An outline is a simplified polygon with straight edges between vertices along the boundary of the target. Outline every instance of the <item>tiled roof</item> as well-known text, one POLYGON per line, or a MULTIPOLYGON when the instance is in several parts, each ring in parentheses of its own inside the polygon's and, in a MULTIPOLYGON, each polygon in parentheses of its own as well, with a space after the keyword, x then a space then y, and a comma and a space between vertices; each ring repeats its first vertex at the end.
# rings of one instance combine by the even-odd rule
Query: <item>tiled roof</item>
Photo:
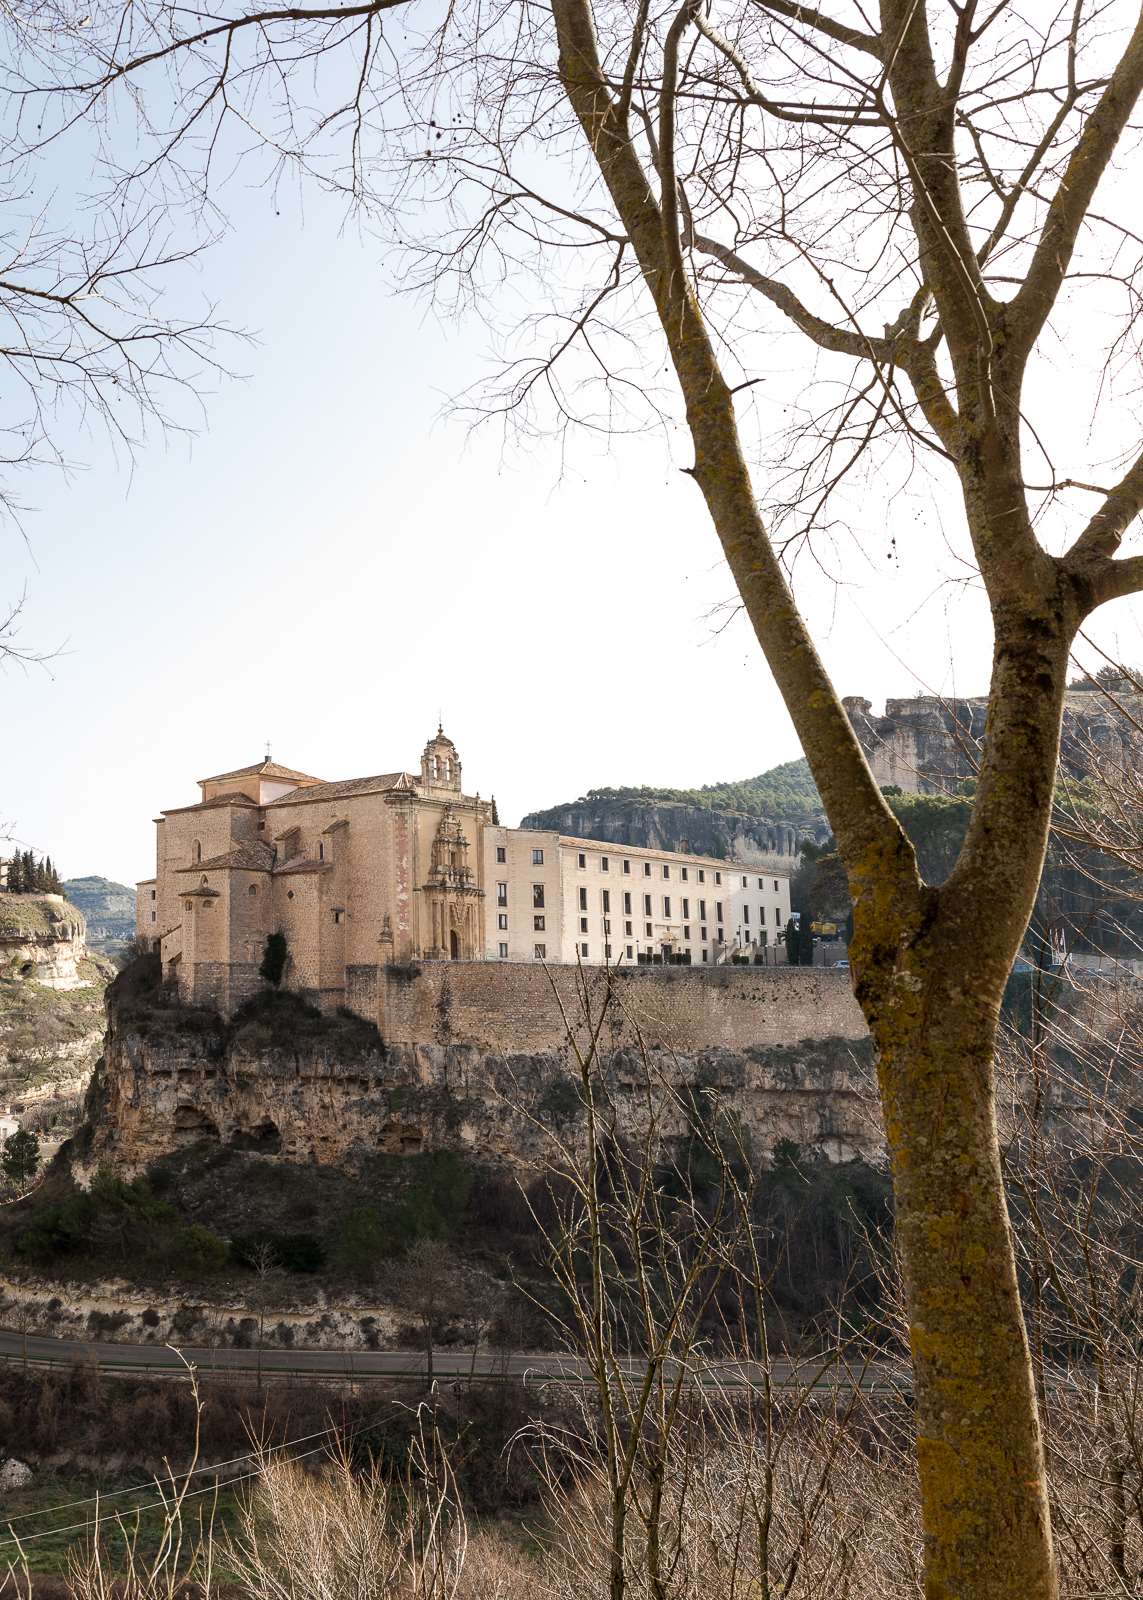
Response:
POLYGON ((296 790, 269 803, 272 808, 305 801, 332 799, 355 795, 385 792, 397 786, 402 777, 415 782, 410 774, 390 773, 367 777, 322 783, 296 790))
MULTIPOLYGON (((619 843, 607 840, 584 838, 559 834, 559 845, 578 849, 582 847, 615 856, 628 858, 645 857, 662 862, 690 865, 696 863, 705 867, 732 873, 736 871, 773 873, 773 868, 745 865, 732 861, 684 851, 671 851, 619 843)), ((524 833, 547 831, 541 830, 522 829, 517 831, 524 833)))
POLYGON ((250 797, 240 792, 228 792, 205 801, 201 801, 189 806, 174 808, 168 808, 161 814, 166 815, 224 806, 239 805, 250 807, 257 807, 257 802, 250 797))
POLYGON ((269 846, 258 841, 238 844, 227 852, 176 870, 183 872, 235 869, 259 871, 269 871, 273 860, 273 852, 269 846))
POLYGON ((313 858, 301 857, 295 857, 289 861, 274 867, 273 872, 274 876, 283 875, 321 873, 332 871, 332 863, 319 861, 313 858))
POLYGON ((267 759, 260 763, 200 780, 204 784, 252 776, 261 776, 271 779, 294 780, 302 780, 306 782, 315 782, 311 775, 286 767, 267 759))

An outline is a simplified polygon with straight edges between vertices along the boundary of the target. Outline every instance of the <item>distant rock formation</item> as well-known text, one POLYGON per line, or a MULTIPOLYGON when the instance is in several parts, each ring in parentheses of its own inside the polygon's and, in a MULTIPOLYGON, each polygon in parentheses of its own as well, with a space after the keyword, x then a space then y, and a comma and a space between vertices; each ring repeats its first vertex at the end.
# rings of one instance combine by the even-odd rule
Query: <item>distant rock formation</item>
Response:
POLYGON ((63 885, 64 892, 70 902, 82 911, 86 920, 88 944, 97 949, 108 949, 129 943, 135 934, 135 894, 133 888, 95 875, 66 880, 63 885))
POLYGON ((783 820, 763 818, 722 808, 697 806, 671 800, 590 797, 528 814, 521 821, 522 828, 552 830, 574 837, 601 840, 630 847, 696 853, 749 865, 780 864, 789 869, 796 865, 801 841, 805 838, 823 839, 826 827, 807 827, 783 820))
MULTIPOLYGON (((882 787, 896 786, 905 791, 926 794, 954 794, 962 783, 977 774, 987 715, 987 697, 947 698, 924 696, 886 700, 884 716, 875 716, 870 700, 854 695, 842 701, 876 779, 882 787)), ((1123 710, 1097 690, 1072 689, 1065 694, 1060 766, 1065 775, 1078 779, 1090 774, 1094 763, 1108 763, 1111 768, 1123 768, 1143 755, 1143 695, 1122 691, 1115 695, 1123 710)))

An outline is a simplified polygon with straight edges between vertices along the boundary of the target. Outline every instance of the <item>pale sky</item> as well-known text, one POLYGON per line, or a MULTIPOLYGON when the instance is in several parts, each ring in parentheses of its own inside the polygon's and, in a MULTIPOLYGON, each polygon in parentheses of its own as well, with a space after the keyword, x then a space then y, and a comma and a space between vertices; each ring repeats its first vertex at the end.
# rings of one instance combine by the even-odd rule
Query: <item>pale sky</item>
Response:
MULTIPOLYGON (((554 439, 513 446, 443 414, 446 401, 481 375, 486 339, 477 323, 441 322, 389 289, 378 246, 339 229, 336 209, 309 195, 305 218, 257 193, 240 207, 231 234, 201 262, 201 292, 260 342, 229 354, 246 379, 215 382, 194 440, 153 438, 132 467, 112 456, 102 435, 75 436, 70 453, 85 465, 66 481, 45 470, 23 481, 26 543, 13 527, 0 534, 0 602, 28 587, 21 643, 61 651, 48 667, 0 674, 0 818, 20 843, 51 853, 66 876, 96 873, 129 883, 153 870, 153 816, 196 799, 195 779, 259 760, 269 739, 275 759, 328 780, 411 767, 440 716, 462 755, 466 789, 496 795, 503 821, 605 784, 694 784, 747 777, 801 753, 748 626, 710 614, 733 590, 696 487, 678 468, 691 458, 686 438, 649 435, 565 453, 554 439)), ((986 687, 990 640, 978 598, 943 580, 956 570, 943 541, 962 529, 955 501, 941 511, 898 494, 865 503, 867 561, 840 590, 802 562, 797 587, 841 694, 981 693, 986 687)), ((1094 632, 1119 659, 1143 659, 1135 602, 1107 610, 1094 632)))

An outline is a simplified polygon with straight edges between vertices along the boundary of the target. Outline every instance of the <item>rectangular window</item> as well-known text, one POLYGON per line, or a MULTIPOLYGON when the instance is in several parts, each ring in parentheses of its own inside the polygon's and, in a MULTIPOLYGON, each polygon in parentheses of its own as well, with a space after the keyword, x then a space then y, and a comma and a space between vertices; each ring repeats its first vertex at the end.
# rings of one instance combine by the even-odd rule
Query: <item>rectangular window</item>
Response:
POLYGON ((612 954, 612 948, 609 943, 605 945, 604 953, 606 959, 610 959, 612 954))
POLYGON ((708 963, 708 950, 705 948, 703 948, 701 958, 704 963, 708 963))
POLYGON ((586 869, 586 854, 583 852, 578 852, 577 863, 579 869, 586 869))
POLYGON ((609 918, 605 917, 603 920, 603 930, 606 935, 609 935, 611 931, 611 923, 609 918))
POLYGON ((690 904, 689 899, 685 898, 682 901, 682 915, 685 920, 690 918, 690 904))
POLYGON ((708 934, 706 926, 702 926, 700 930, 700 936, 703 941, 706 941, 708 937, 708 934))
POLYGON ((508 884, 505 882, 497 882, 497 902, 498 906, 507 906, 508 902, 508 884))
POLYGON ((716 919, 719 924, 722 924, 724 920, 723 913, 723 906, 721 902, 716 903, 716 919))
POLYGON ((643 864, 644 872, 644 876, 651 876, 651 867, 650 863, 646 862, 643 864))
POLYGON ((699 901, 699 917, 701 921, 705 921, 707 915, 705 898, 699 901))
POLYGON ((150 914, 150 921, 154 923, 157 919, 157 912, 153 909, 150 914))
POLYGON ((630 961, 633 957, 633 946, 629 944, 626 947, 626 958, 630 961))
POLYGON ((665 919, 670 919, 671 915, 671 901, 669 896, 663 896, 663 914, 665 919))
POLYGON ((649 940, 652 935, 652 924, 648 921, 645 925, 645 935, 649 940))
POLYGON ((721 872, 716 871, 714 876, 715 878, 715 884, 719 886, 721 885, 721 872))
POLYGON ((546 944, 537 942, 534 946, 534 959, 541 961, 546 959, 546 944))
POLYGON ((586 887, 579 888, 579 909, 585 912, 588 908, 588 893, 586 887))
POLYGON ((500 942, 498 947, 499 953, 499 957, 502 959, 507 959, 508 955, 508 944, 505 942, 500 942))
POLYGON ((760 891, 764 889, 764 882, 762 878, 758 878, 757 882, 757 886, 760 891))
POLYGON ((670 879, 670 869, 669 864, 664 863, 662 867, 662 875, 664 879, 670 879))
POLYGON ((683 937, 684 941, 689 942, 691 938, 691 931, 689 926, 684 925, 683 932, 683 937))
POLYGON ((630 915, 632 912, 632 897, 631 892, 624 892, 623 899, 623 910, 625 915, 630 915))
POLYGON ((610 892, 607 888, 601 892, 602 902, 602 909, 604 913, 610 912, 610 892))
POLYGON ((150 892, 150 899, 153 903, 156 899, 156 890, 152 889, 150 892))
POLYGON ((609 872, 609 857, 603 856, 601 859, 601 871, 605 872, 609 872))
POLYGON ((746 876, 742 876, 741 881, 741 886, 744 890, 748 885, 748 881, 746 876))
POLYGON ((743 909, 743 918, 744 924, 749 925, 750 919, 750 908, 748 904, 744 904, 743 909))
POLYGON ((649 894, 645 894, 643 898, 644 906, 644 912, 645 916, 650 916, 652 913, 652 898, 649 894))
POLYGON ((589 945, 586 943, 581 943, 580 948, 580 954, 582 958, 588 958, 589 952, 589 945))
POLYGON ((631 863, 629 859, 624 859, 622 869, 624 874, 629 875, 631 870, 631 863))
POLYGON ((539 910, 545 908, 545 886, 541 883, 534 883, 532 887, 533 908, 539 910))
POLYGON ((705 883, 705 873, 704 869, 698 869, 698 883, 705 883))
POLYGON ((506 864, 506 847, 502 846, 498 846, 496 849, 496 862, 499 864, 506 864))
POLYGON ((629 920, 625 922, 624 927, 625 935, 629 937, 632 935, 633 929, 632 922, 629 920))
POLYGON ((780 926, 781 922, 780 908, 776 907, 774 909, 774 918, 776 926, 780 926))
POLYGON ((498 914, 498 930, 503 931, 507 931, 508 927, 508 918, 507 913, 502 912, 498 914))
POLYGON ((532 853, 532 865, 542 865, 544 861, 544 852, 542 848, 533 848, 532 853))
POLYGON ((581 933, 588 933, 588 918, 585 916, 580 918, 580 929, 581 933))
POLYGON ((681 877, 682 881, 688 881, 688 868, 684 866, 681 869, 681 877))
POLYGON ((779 893, 779 880, 773 880, 774 893, 779 893))
POLYGON ((533 922, 534 931, 545 931, 545 917, 542 915, 534 915, 533 922))

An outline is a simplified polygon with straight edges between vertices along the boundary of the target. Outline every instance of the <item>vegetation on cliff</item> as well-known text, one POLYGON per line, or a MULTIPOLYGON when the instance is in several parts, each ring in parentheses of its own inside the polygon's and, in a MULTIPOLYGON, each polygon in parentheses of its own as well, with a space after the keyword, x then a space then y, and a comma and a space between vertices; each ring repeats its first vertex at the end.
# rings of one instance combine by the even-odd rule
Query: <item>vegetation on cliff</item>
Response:
POLYGON ((681 805, 786 823, 796 827, 818 828, 824 824, 824 812, 805 759, 800 759, 777 766, 754 777, 736 781, 719 782, 692 788, 661 786, 609 786, 593 788, 577 800, 530 813, 521 825, 538 829, 559 826, 559 818, 571 808, 630 803, 649 806, 681 805))

